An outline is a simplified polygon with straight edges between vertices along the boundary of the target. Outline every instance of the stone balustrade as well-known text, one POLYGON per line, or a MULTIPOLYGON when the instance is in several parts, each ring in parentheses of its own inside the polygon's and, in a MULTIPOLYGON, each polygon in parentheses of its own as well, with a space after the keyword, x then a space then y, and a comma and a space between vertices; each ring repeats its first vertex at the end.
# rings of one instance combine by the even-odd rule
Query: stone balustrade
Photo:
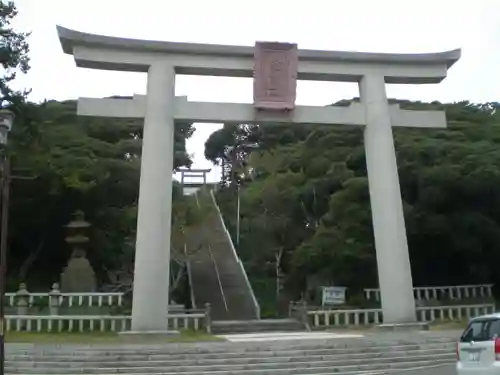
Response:
POLYGON ((423 322, 450 321, 468 319, 479 316, 494 313, 496 309, 494 304, 483 304, 479 305, 463 305, 441 306, 435 306, 417 307, 417 319, 423 322))
POLYGON ((119 292, 95 293, 64 293, 60 292, 58 284, 54 284, 50 292, 40 293, 33 293, 28 291, 25 284, 22 283, 16 293, 5 293, 6 303, 8 307, 16 307, 19 300, 26 300, 29 306, 33 306, 39 301, 45 299, 57 298, 59 306, 78 307, 93 307, 116 306, 122 306, 124 293, 119 292))
MULTIPOLYGON (((124 305, 124 293, 117 292, 107 293, 62 293, 59 289, 58 283, 54 284, 51 291, 47 293, 30 293, 27 289, 25 283, 20 283, 19 290, 15 293, 6 293, 4 302, 7 308, 6 316, 15 314, 22 316, 29 315, 44 316, 49 315, 53 316, 68 315, 73 315, 77 316, 84 315, 95 316, 118 315, 123 314, 123 312, 114 311, 115 307, 120 307, 124 305)), ((169 307, 169 312, 173 314, 192 313, 196 310, 185 309, 185 306, 173 303, 169 307)))
MULTIPOLYGON (((129 331, 131 328, 131 316, 106 316, 66 315, 62 316, 52 315, 45 316, 27 315, 7 315, 5 318, 5 327, 7 332, 81 332, 118 332, 129 331)), ((210 318, 206 311, 201 311, 196 313, 172 314, 168 314, 169 329, 174 330, 182 330, 186 329, 198 331, 204 330, 210 334, 211 328, 210 318)))
MULTIPOLYGON (((123 306, 123 293, 61 293, 59 300, 60 305, 66 305, 70 307, 77 306, 99 307, 108 306, 123 306)), ((30 293, 28 297, 28 303, 33 306, 37 300, 48 298, 51 293, 30 293)), ((6 293, 7 303, 8 307, 15 307, 16 293, 6 293)))
POLYGON ((382 309, 354 309, 352 310, 315 310, 307 312, 309 325, 315 328, 337 326, 357 326, 373 324, 382 324, 382 309))
MULTIPOLYGON (((313 328, 321 328, 347 326, 358 326, 374 324, 379 324, 383 322, 382 309, 340 309, 336 310, 307 310, 307 318, 309 325, 313 328)), ((445 306, 417 307, 417 320, 423 322, 432 322, 461 320, 495 312, 495 304, 483 304, 481 305, 467 305, 445 306)))
MULTIPOLYGON (((482 298, 492 297, 492 284, 481 284, 477 285, 462 285, 452 286, 414 287, 414 296, 417 301, 440 300, 458 300, 470 298, 482 298)), ((364 294, 367 300, 373 300, 380 301, 380 289, 376 288, 364 288, 364 294)))

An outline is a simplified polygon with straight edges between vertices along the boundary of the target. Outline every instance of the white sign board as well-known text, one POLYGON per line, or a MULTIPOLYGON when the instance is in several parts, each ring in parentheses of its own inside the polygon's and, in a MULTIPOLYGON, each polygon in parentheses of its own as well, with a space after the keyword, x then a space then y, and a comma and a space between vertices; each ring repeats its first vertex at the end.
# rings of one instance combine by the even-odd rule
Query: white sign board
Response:
POLYGON ((345 299, 346 287, 323 287, 322 296, 322 305, 336 305, 345 303, 345 299))

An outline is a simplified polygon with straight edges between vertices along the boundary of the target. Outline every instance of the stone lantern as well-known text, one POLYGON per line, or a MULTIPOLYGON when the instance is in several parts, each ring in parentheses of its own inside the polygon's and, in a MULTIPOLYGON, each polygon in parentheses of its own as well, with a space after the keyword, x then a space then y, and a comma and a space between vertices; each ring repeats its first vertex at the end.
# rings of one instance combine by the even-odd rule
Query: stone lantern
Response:
POLYGON ((73 215, 73 220, 66 226, 68 233, 65 239, 66 243, 72 248, 72 254, 67 266, 61 275, 61 292, 66 293, 78 293, 95 292, 96 288, 96 282, 95 273, 90 263, 86 257, 86 252, 85 248, 89 240, 86 233, 91 224, 85 221, 83 211, 76 211, 73 215))

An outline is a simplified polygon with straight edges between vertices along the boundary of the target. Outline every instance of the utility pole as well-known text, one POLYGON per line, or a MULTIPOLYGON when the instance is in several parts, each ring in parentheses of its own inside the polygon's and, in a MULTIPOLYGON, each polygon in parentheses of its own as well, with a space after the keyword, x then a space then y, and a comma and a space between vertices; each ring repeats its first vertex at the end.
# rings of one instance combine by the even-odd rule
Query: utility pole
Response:
POLYGON ((4 375, 5 363, 5 297, 7 276, 7 248, 8 226, 8 219, 10 184, 10 165, 8 156, 4 155, 2 161, 2 174, 0 186, 1 190, 1 222, 0 226, 1 230, 0 245, 0 294, 1 298, 0 307, 0 375, 4 375))
POLYGON ((37 178, 34 176, 29 177, 17 176, 11 176, 10 165, 10 159, 8 154, 7 145, 8 135, 12 127, 14 119, 14 114, 7 110, 0 110, 0 145, 1 149, 0 182, 0 202, 1 206, 0 231, 0 320, 0 375, 5 375, 5 332, 6 328, 5 319, 5 297, 7 277, 7 256, 8 234, 9 209, 10 193, 10 184, 12 179, 26 179, 31 180, 37 178))
POLYGON ((6 284, 7 262, 7 242, 8 220, 9 189, 10 179, 10 172, 8 155, 6 150, 8 135, 12 127, 14 119, 14 114, 6 110, 0 110, 0 143, 3 148, 0 183, 1 195, 1 221, 0 226, 1 230, 0 247, 0 375, 5 375, 5 298, 6 284))
MULTIPOLYGON (((229 148, 229 153, 232 165, 232 170, 231 177, 235 176, 238 170, 243 167, 243 163, 239 160, 238 155, 239 150, 258 149, 258 143, 254 143, 252 144, 238 144, 234 146, 229 148)), ((240 238, 241 210, 241 182, 236 177, 235 181, 237 185, 237 202, 236 225, 236 248, 239 248, 240 238)))

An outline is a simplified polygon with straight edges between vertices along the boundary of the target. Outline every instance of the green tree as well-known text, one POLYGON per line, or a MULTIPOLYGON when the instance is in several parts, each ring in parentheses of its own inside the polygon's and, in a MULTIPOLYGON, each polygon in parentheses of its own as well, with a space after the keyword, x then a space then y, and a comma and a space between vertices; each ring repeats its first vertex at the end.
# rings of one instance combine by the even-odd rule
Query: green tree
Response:
POLYGON ((0 61, 3 68, 3 72, 0 78, 0 105, 4 107, 9 105, 16 104, 24 100, 28 92, 22 91, 14 90, 11 85, 16 76, 17 72, 26 73, 29 69, 29 46, 27 40, 29 34, 15 31, 11 25, 12 21, 18 13, 17 9, 13 1, 2 1, 0 3, 0 61))

